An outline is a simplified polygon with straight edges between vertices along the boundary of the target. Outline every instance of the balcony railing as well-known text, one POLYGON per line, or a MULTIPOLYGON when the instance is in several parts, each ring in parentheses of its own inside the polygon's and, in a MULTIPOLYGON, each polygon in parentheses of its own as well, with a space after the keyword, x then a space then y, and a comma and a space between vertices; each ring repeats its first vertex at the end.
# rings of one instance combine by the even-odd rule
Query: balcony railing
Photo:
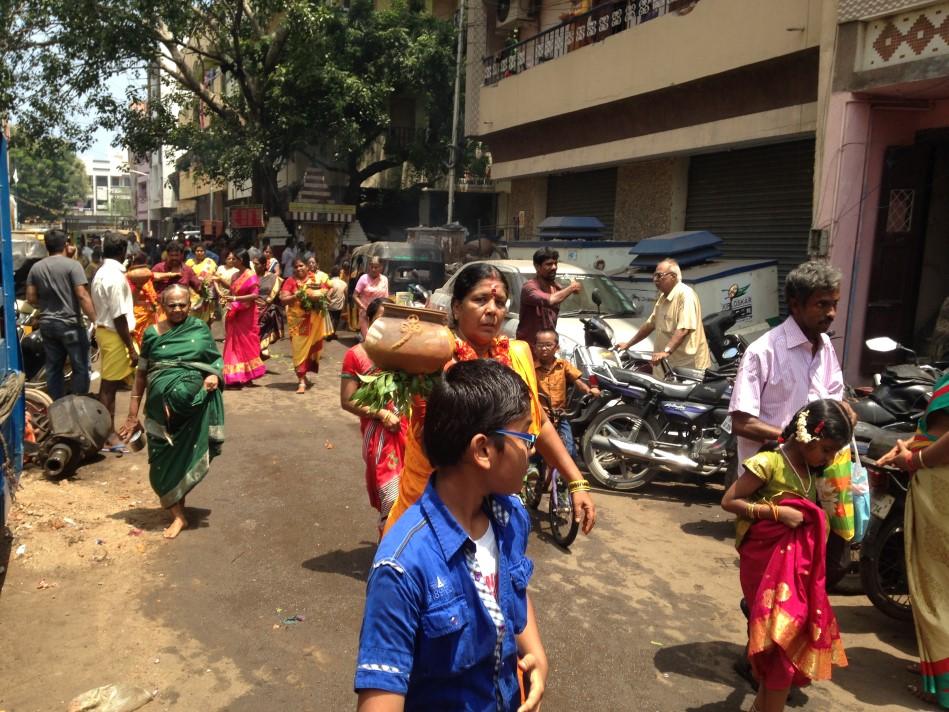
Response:
POLYGON ((549 61, 666 14, 683 11, 691 7, 696 0, 616 0, 600 4, 589 12, 573 17, 543 32, 504 49, 484 60, 484 85, 493 85, 507 77, 527 70, 538 64, 549 61))

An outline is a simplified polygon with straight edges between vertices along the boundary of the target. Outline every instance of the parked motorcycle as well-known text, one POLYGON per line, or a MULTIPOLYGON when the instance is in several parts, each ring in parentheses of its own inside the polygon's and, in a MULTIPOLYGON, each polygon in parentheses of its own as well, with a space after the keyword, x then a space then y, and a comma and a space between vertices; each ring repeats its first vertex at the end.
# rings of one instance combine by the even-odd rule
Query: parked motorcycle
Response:
POLYGON ((851 404, 861 422, 888 430, 907 433, 915 431, 917 421, 924 411, 932 392, 935 383, 942 374, 941 364, 921 364, 914 351, 885 336, 866 340, 866 346, 871 350, 882 353, 898 353, 911 362, 888 366, 874 377, 874 387, 870 389, 858 389, 851 404))
POLYGON ((673 369, 671 374, 681 382, 661 381, 647 374, 614 367, 606 363, 593 369, 598 388, 620 400, 597 414, 583 434, 582 453, 591 476, 608 489, 627 491, 644 487, 662 471, 696 475, 706 480, 734 469, 736 458, 736 443, 732 435, 728 407, 733 385, 728 379, 713 372, 700 382, 690 380, 680 371, 673 369))
POLYGON ((898 469, 879 465, 877 459, 892 448, 900 434, 878 429, 875 437, 870 441, 867 453, 860 458, 868 472, 871 491, 871 522, 860 548, 860 573, 864 591, 874 606, 887 615, 900 620, 911 620, 912 614, 905 563, 904 542, 904 511, 909 482, 909 474, 898 469))
MULTIPOLYGON (((651 354, 628 352, 618 359, 602 359, 601 363, 588 366, 595 383, 615 400, 592 420, 582 439, 582 453, 590 474, 603 485, 611 489, 627 491, 643 487, 662 471, 695 475, 707 480, 724 473, 726 487, 737 477, 737 450, 728 415, 733 379, 747 344, 739 337, 726 333, 735 323, 736 317, 730 309, 703 318, 703 328, 719 369, 707 371, 669 367, 664 361, 665 380, 652 377, 651 354)), ((613 337, 608 326, 594 318, 583 323, 590 342, 600 347, 613 337)))

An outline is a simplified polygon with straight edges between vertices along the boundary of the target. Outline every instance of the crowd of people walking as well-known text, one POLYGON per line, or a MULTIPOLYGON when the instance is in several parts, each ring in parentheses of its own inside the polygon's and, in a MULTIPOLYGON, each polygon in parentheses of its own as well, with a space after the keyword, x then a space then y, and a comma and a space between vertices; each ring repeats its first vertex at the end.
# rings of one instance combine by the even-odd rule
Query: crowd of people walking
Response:
MULTIPOLYGON (((148 441, 150 484, 173 518, 164 535, 172 539, 188 526, 184 505, 188 492, 205 477, 224 440, 223 389, 249 386, 265 374, 272 344, 288 335, 297 394, 306 394, 328 341, 346 324, 359 335, 341 361, 340 407, 359 417, 368 501, 377 512, 380 543, 370 575, 355 678, 360 710, 456 708, 538 709, 549 669, 526 587, 534 566, 524 554, 529 521, 516 497, 533 454, 561 472, 583 533, 592 531, 597 512, 576 460, 571 436, 552 425, 551 412, 563 408, 568 387, 599 394, 569 362, 556 358, 558 309, 580 286, 557 284, 557 251, 540 249, 533 260, 538 274, 523 287, 520 340, 502 334, 511 288, 498 267, 484 262, 467 266, 453 281, 449 319, 454 334, 451 358, 428 396, 416 394, 410 409, 364 406, 353 398, 366 377, 378 372, 362 343, 391 302, 382 262, 374 257, 359 276, 346 263, 322 272, 314 255, 290 244, 277 259, 270 248, 227 247, 223 261, 205 245, 171 242, 151 256, 118 234, 106 234, 85 267, 69 254, 66 234, 52 230, 45 236, 49 255, 29 272, 26 297, 41 308, 48 390, 55 399, 65 393, 64 363, 73 363, 72 392, 89 392, 89 347, 82 315, 94 323, 102 357, 99 399, 114 417, 116 394, 125 382, 132 386, 127 419, 107 441, 107 448, 120 448, 138 433, 148 441), (209 326, 222 320, 225 344, 219 350, 209 326)), ((738 369, 729 409, 739 449, 739 477, 726 489, 721 506, 735 516, 740 585, 748 629, 747 661, 758 691, 751 712, 780 712, 792 688, 830 678, 832 665, 847 665, 841 630, 825 589, 826 541, 832 532, 846 540, 855 536, 849 465, 856 416, 844 397, 844 377, 827 333, 836 315, 841 273, 816 260, 791 270, 785 284, 788 318, 749 346, 738 369)), ((913 695, 949 709, 949 610, 945 603, 949 453, 949 375, 939 382, 914 438, 900 443, 880 461, 913 473, 906 511, 907 570, 920 655, 913 695)), ((667 258, 656 267, 657 300, 651 315, 627 345, 656 333, 654 359, 702 369, 710 363, 697 296, 682 281, 677 263, 667 258)))

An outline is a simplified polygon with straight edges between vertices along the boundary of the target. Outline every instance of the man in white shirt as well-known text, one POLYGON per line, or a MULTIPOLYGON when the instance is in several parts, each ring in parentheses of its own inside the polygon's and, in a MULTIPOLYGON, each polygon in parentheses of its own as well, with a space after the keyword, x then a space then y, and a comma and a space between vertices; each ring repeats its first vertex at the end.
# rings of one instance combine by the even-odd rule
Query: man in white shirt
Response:
MULTIPOLYGON (((132 336, 135 327, 134 304, 124 265, 127 249, 127 241, 122 235, 107 232, 102 246, 103 262, 92 282, 92 300, 96 310, 96 337, 100 347, 101 359, 101 380, 99 400, 114 418, 116 392, 122 383, 129 379, 138 360, 137 352, 132 336)), ((113 429, 107 442, 108 448, 118 450, 124 446, 113 429)))
POLYGON ((671 367, 703 370, 711 368, 711 359, 703 327, 700 301, 694 290, 682 282, 681 269, 675 260, 667 258, 657 265, 653 278, 659 292, 656 304, 649 318, 630 340, 617 348, 626 349, 655 332, 652 362, 656 365, 654 373, 658 379, 665 376, 658 364, 664 358, 671 367))

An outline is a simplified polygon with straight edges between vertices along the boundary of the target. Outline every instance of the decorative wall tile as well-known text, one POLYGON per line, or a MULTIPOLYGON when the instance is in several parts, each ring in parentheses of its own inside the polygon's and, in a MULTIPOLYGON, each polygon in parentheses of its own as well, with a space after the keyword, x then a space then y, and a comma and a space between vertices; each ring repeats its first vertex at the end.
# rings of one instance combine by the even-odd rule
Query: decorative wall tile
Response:
POLYGON ((949 54, 949 2, 944 2, 918 10, 870 21, 865 24, 863 49, 858 55, 858 70, 869 70, 949 54))

